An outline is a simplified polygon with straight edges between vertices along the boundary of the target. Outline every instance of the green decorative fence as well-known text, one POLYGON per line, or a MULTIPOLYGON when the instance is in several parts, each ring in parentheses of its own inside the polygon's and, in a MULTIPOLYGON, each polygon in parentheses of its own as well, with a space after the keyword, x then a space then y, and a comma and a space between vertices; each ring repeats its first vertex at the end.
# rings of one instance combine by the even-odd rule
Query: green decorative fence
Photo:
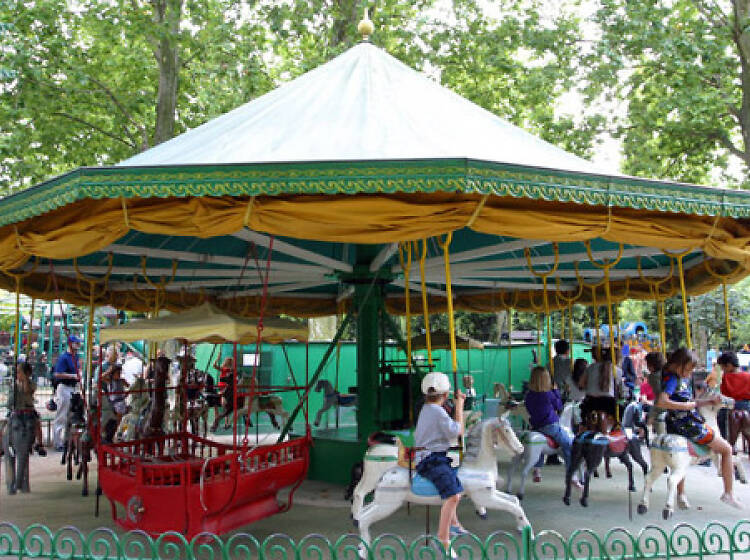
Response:
MULTIPOLYGON (((119 534, 107 528, 96 529, 87 535, 73 527, 65 527, 55 532, 42 525, 35 524, 23 530, 9 523, 0 523, 0 558, 46 558, 58 560, 330 560, 438 560, 446 557, 434 536, 422 536, 408 542, 393 534, 380 535, 367 547, 357 535, 350 534, 331 540, 319 534, 308 535, 297 541, 284 534, 276 534, 260 539, 246 533, 239 533, 221 537, 211 534, 199 535, 189 542, 179 533, 169 533, 153 538, 140 530, 119 534)), ((452 550, 457 558, 464 560, 565 560, 571 559, 604 560, 691 558, 697 559, 717 557, 740 560, 750 558, 750 520, 741 520, 731 528, 718 523, 710 523, 701 530, 686 524, 677 525, 670 532, 649 524, 635 534, 623 528, 613 528, 602 536, 586 529, 575 531, 567 539, 554 530, 539 531, 535 536, 529 529, 520 534, 499 531, 482 538, 470 534, 457 537, 452 541, 452 550)))

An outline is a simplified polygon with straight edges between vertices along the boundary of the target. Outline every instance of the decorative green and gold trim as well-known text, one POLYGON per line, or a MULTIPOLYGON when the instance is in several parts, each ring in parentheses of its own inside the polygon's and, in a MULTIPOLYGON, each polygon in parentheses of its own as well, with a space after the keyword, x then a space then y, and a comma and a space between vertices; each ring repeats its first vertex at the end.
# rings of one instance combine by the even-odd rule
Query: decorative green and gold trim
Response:
POLYGON ((535 168, 529 168, 465 159, 296 163, 164 167, 153 168, 133 167, 81 168, 0 200, 0 226, 17 223, 84 199, 249 196, 271 196, 301 194, 364 194, 431 193, 435 192, 491 194, 496 196, 702 215, 718 215, 737 218, 750 217, 750 192, 720 189, 626 177, 595 176, 535 168))

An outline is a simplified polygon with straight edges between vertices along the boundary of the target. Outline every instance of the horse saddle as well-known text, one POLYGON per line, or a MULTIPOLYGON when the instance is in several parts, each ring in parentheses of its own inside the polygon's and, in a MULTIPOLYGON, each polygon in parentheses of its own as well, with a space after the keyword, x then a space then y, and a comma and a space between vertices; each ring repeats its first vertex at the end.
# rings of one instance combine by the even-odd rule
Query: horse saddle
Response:
POLYGON ((612 431, 608 436, 609 440, 608 448, 614 453, 618 455, 623 453, 627 447, 628 442, 628 438, 626 433, 621 430, 612 431))
POLYGON ((699 444, 693 442, 688 440, 688 452, 691 457, 695 457, 699 458, 708 456, 711 452, 709 447, 707 445, 699 444))
POLYGON ((419 496, 427 497, 440 495, 435 485, 428 479, 417 473, 412 476, 411 489, 412 493, 419 496))

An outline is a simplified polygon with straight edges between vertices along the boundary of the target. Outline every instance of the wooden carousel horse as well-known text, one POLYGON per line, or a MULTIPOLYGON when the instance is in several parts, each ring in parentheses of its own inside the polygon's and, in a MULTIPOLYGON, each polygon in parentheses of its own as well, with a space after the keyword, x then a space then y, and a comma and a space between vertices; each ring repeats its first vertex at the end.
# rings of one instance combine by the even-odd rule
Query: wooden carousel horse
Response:
POLYGON ((36 435, 37 416, 31 410, 14 410, 7 421, 3 441, 3 446, 6 468, 6 482, 8 493, 12 495, 19 491, 26 493, 30 492, 29 460, 36 435))
POLYGON ((129 389, 128 408, 128 412, 121 418, 115 437, 115 441, 133 441, 136 437, 137 431, 137 427, 149 404, 146 381, 142 377, 138 377, 129 389))
POLYGON ((66 474, 67 480, 73 480, 73 464, 77 465, 76 480, 83 480, 82 495, 88 495, 88 464, 91 460, 92 438, 87 424, 85 412, 85 405, 81 393, 73 393, 66 422, 63 453, 61 460, 61 464, 67 465, 66 474))
MULTIPOLYGON (((541 455, 556 455, 560 454, 560 448, 554 440, 542 433, 533 430, 526 433, 521 440, 524 446, 524 452, 514 457, 511 462, 508 471, 505 491, 512 494, 512 474, 520 469, 521 482, 517 494, 518 499, 523 499, 526 481, 528 474, 539 459, 541 455)), ((564 408, 559 420, 560 426, 573 437, 575 427, 580 421, 580 408, 578 403, 567 403, 564 408)))
POLYGON ((263 412, 267 413, 274 428, 280 429, 281 427, 276 418, 277 415, 281 417, 285 424, 289 417, 289 413, 283 407, 283 402, 280 397, 273 395, 258 395, 251 400, 249 406, 244 406, 238 410, 238 418, 242 417, 248 426, 253 426, 251 419, 252 414, 259 412, 263 412))
MULTIPOLYGON (((506 511, 513 515, 519 530, 530 525, 517 498, 496 490, 496 483, 498 478, 496 446, 500 445, 517 454, 522 452, 523 448, 507 419, 494 417, 474 425, 464 438, 465 450, 463 461, 457 473, 466 494, 473 503, 477 514, 486 519, 487 509, 506 511)), ((352 517, 359 530, 363 543, 370 545, 370 525, 391 515, 406 503, 441 506, 442 501, 434 485, 408 468, 397 466, 394 462, 386 463, 386 468, 382 470, 382 462, 376 459, 381 451, 377 445, 368 450, 365 455, 363 476, 354 493, 355 498, 352 505, 352 517), (375 478, 373 501, 363 507, 365 491, 375 478)))
MULTIPOLYGON (((661 433, 655 437, 650 448, 651 460, 651 470, 646 478, 642 498, 638 506, 638 514, 645 514, 650 504, 650 494, 654 483, 667 469, 667 495, 665 505, 662 513, 663 519, 668 519, 674 514, 675 498, 680 509, 689 509, 690 505, 684 494, 677 494, 677 484, 685 478, 688 468, 691 464, 709 457, 711 452, 707 446, 694 443, 682 436, 668 433, 661 433)), ((698 412, 706 419, 713 414, 714 418, 721 406, 733 407, 733 400, 722 396, 722 403, 718 405, 705 405, 698 408, 698 412)))
MULTIPOLYGON (((410 450, 402 441, 400 437, 389 433, 380 431, 372 434, 368 437, 368 450, 364 457, 364 460, 356 463, 352 466, 350 483, 345 490, 345 500, 359 500, 356 509, 360 509, 364 504, 365 497, 374 490, 383 473, 395 464, 408 468, 411 460, 409 456, 410 450)), ((466 433, 481 421, 481 411, 469 411, 464 417, 464 433, 466 433)), ((458 462, 458 453, 450 452, 449 455, 454 463, 458 462)), ((457 439, 453 443, 457 445, 457 439)))
POLYGON ((166 387, 170 368, 171 360, 163 356, 156 358, 148 370, 147 377, 151 379, 152 384, 150 394, 149 403, 140 419, 136 425, 136 439, 146 438, 164 434, 165 430, 167 405, 167 394, 166 387))
MULTIPOLYGON (((741 477, 745 475, 744 470, 741 465, 739 457, 736 454, 736 445, 741 435, 743 444, 746 446, 750 443, 750 411, 737 409, 729 411, 727 420, 728 428, 728 442, 732 447, 735 458, 735 467, 740 469, 741 477)), ((742 483, 747 482, 741 478, 742 483)))
MULTIPOLYGON (((707 395, 717 395, 721 398, 721 402, 717 404, 706 405, 701 408, 701 413, 707 424, 717 435, 720 431, 718 424, 718 413, 723 408, 727 408, 729 413, 730 423, 733 413, 738 412, 747 412, 734 410, 734 399, 722 395, 716 390, 710 390, 707 395)), ((747 475, 741 461, 740 457, 733 453, 732 460, 735 475, 743 485, 748 483, 747 475)), ((721 476, 722 461, 720 455, 716 453, 711 453, 713 462, 716 467, 718 476, 721 476)), ((730 438, 730 444, 734 448, 730 438)), ((738 438, 736 433, 735 440, 738 438)))
POLYGON ((611 415, 602 411, 592 411, 585 430, 574 438, 571 456, 571 462, 566 469, 565 491, 563 502, 569 506, 573 473, 574 474, 584 462, 583 491, 580 502, 582 506, 587 507, 590 481, 592 475, 605 458, 617 458, 626 467, 628 474, 628 492, 636 492, 631 458, 636 461, 641 468, 645 477, 648 470, 648 465, 641 454, 640 439, 631 431, 622 429, 611 415))
POLYGON ((513 398, 503 383, 494 383, 494 394, 495 398, 499 399, 496 416, 502 416, 507 411, 512 416, 520 418, 522 422, 522 426, 528 426, 530 421, 528 412, 523 401, 518 401, 513 398))
POLYGON ((169 423, 172 430, 176 432, 180 430, 184 419, 187 421, 190 431, 194 434, 201 435, 201 423, 203 427, 202 435, 206 438, 208 431, 208 420, 209 408, 206 400, 200 394, 195 398, 191 400, 188 393, 187 403, 183 405, 183 398, 182 391, 178 390, 176 392, 175 405, 169 415, 169 423))
POLYGON ((318 411, 315 419, 314 426, 319 426, 323 413, 334 407, 356 407, 358 403, 358 398, 356 394, 343 394, 335 390, 329 381, 325 379, 319 379, 315 387, 316 392, 324 391, 324 401, 323 405, 318 411))

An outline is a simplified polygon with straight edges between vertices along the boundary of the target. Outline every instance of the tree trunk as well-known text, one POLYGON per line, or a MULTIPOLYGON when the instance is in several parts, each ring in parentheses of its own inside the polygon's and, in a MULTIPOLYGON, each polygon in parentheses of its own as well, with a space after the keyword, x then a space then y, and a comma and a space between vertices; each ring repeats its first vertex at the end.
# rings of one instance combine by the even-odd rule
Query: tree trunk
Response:
POLYGON ((154 48, 154 53, 159 69, 159 78, 156 113, 156 122, 153 145, 157 145, 173 137, 175 130, 178 84, 180 60, 178 38, 182 16, 183 0, 152 0, 155 31, 152 40, 154 48))
POLYGON ((355 29, 358 23, 364 14, 360 9, 360 3, 356 0, 334 0, 336 18, 333 23, 331 31, 331 41, 330 46, 335 47, 345 42, 350 33, 355 29))
POLYGON ((733 34, 735 43, 737 47, 741 65, 741 73, 740 77, 742 96, 741 104, 738 115, 742 132, 743 146, 739 149, 737 155, 741 157, 746 165, 750 168, 750 29, 748 29, 748 23, 750 16, 750 0, 733 0, 734 18, 734 25, 733 34))

